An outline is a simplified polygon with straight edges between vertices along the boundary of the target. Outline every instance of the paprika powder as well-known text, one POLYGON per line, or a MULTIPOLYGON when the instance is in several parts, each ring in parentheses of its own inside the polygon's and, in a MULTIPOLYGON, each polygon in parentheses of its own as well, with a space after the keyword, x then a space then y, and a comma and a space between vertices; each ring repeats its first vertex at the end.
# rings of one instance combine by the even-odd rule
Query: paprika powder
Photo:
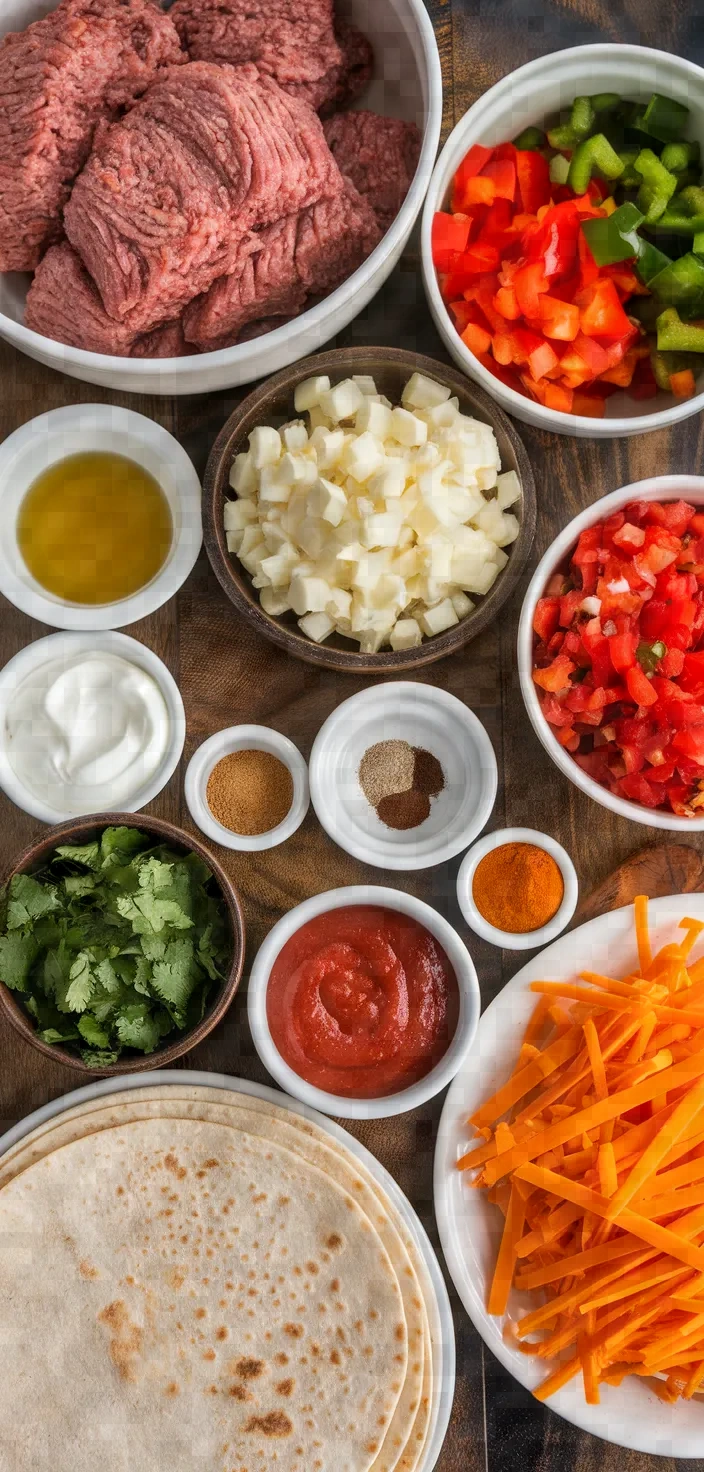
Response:
POLYGON ((551 855, 536 845, 523 842, 510 842, 487 853, 480 861, 474 873, 472 892, 477 909, 487 923, 506 933, 520 934, 539 929, 552 919, 563 901, 564 884, 560 868, 551 855))

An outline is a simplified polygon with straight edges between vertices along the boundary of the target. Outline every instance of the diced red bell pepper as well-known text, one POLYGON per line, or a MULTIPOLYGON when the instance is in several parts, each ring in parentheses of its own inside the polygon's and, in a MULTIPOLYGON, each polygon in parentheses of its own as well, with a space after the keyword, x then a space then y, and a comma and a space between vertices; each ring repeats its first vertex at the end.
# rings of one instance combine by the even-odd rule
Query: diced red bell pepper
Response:
MULTIPOLYGON (((679 680, 679 686, 683 691, 695 694, 704 689, 704 652, 685 652, 682 656, 682 668, 679 680)), ((669 655, 673 651, 667 651, 669 655)))
POLYGON ((534 214, 542 206, 549 202, 551 195, 551 185, 548 161, 542 154, 533 150, 517 150, 515 158, 520 199, 523 210, 529 214, 534 214))
POLYGON ((472 353, 476 354, 487 353, 491 345, 492 338, 490 333, 474 323, 469 323, 461 335, 462 340, 472 353))
POLYGON ((704 764, 704 724, 692 724, 677 732, 673 738, 672 745, 677 751, 699 764, 704 764))
POLYGON ((591 661, 593 680, 596 687, 604 687, 608 685, 613 672, 611 664, 608 639, 603 634, 599 618, 595 618, 588 621, 584 626, 581 633, 582 641, 591 661))
POLYGON ((549 724, 557 728, 571 726, 574 718, 573 713, 562 704, 553 693, 541 693, 540 700, 542 712, 549 724))
POLYGON ((573 409, 573 403, 574 395, 572 390, 558 383, 546 382, 544 386, 543 400, 546 407, 562 413, 571 413, 573 409))
POLYGON ((495 157, 484 166, 480 177, 491 180, 494 187, 494 198, 505 199, 513 203, 515 197, 516 189, 516 166, 512 159, 495 157))
POLYGON ((604 348, 594 339, 585 334, 580 330, 572 345, 572 351, 577 354, 587 365, 594 377, 601 375, 608 367, 608 356, 604 348))
POLYGON ((432 221, 431 244, 433 260, 437 270, 445 274, 450 268, 451 258, 465 250, 469 239, 470 221, 466 215, 436 212, 432 221))
POLYGON ((560 730, 557 737, 559 744, 574 754, 579 749, 580 741, 580 736, 572 727, 567 727, 560 730))
POLYGON ((559 363, 558 357, 549 343, 544 341, 530 353, 527 360, 532 377, 536 380, 540 380, 553 370, 559 363))
POLYGON ((572 660, 559 653, 555 660, 546 669, 534 670, 533 675, 534 682, 543 689, 551 693, 555 693, 567 687, 569 683, 569 677, 574 671, 576 667, 572 660))
POLYGON ((615 670, 620 673, 627 671, 636 665, 636 650, 638 642, 638 634, 627 632, 611 636, 609 643, 611 661, 615 670))
POLYGON ((629 694, 638 706, 648 706, 656 703, 658 699, 658 694, 644 672, 637 663, 630 668, 626 670, 626 684, 629 694))
POLYGON ((491 158, 494 150, 479 144, 471 147, 456 171, 453 182, 452 210, 462 209, 462 196, 465 185, 472 178, 479 174, 491 158))
POLYGON ((650 808, 659 807, 661 800, 660 792, 652 786, 643 773, 639 772, 626 775, 618 781, 617 786, 620 794, 630 800, 650 808))
POLYGON ((674 536, 681 537, 694 521, 702 521, 702 531, 697 531, 697 535, 704 535, 704 517, 697 517, 693 506, 681 499, 676 501, 663 503, 655 501, 645 503, 644 520, 649 523, 663 527, 674 536))
MULTIPOLYGON (((660 669, 663 675, 671 679, 677 679, 682 673, 685 661, 688 657, 684 651, 677 649, 668 649, 664 657, 660 660, 658 668, 660 669)), ((704 693, 704 676, 702 682, 702 690, 704 693)))
POLYGON ((646 760, 644 752, 638 746, 620 742, 620 752, 628 775, 640 771, 645 765, 646 760))
POLYGON ((603 417, 605 413, 605 403, 604 398, 595 394, 575 391, 573 399, 573 414, 587 417, 603 417))
POLYGON ((625 521, 613 535, 613 541, 623 551, 632 555, 638 554, 645 541, 645 533, 643 529, 625 521))
POLYGON ((486 330, 487 326, 486 320, 480 310, 475 303, 469 302, 463 298, 459 299, 448 304, 450 313, 453 319, 457 331, 461 334, 470 322, 486 330))
POLYGON ((539 639, 546 643, 557 630, 560 619, 561 598, 555 597, 544 597, 537 602, 533 618, 533 629, 539 639))
POLYGON ((548 291, 548 282, 541 261, 536 261, 522 266, 515 274, 513 278, 513 286, 518 304, 524 316, 530 320, 539 321, 541 316, 540 301, 541 294, 548 291))
POLYGON ((639 402, 648 400, 656 397, 659 391, 650 362, 647 358, 638 363, 628 390, 630 398, 639 402))
POLYGON ((573 341, 579 331, 579 308, 571 303, 562 301, 548 294, 540 294, 539 299, 539 311, 545 335, 549 338, 564 341, 573 341))
POLYGON ((502 286, 494 298, 494 306, 501 315, 509 321, 516 321, 520 319, 522 313, 518 303, 515 291, 512 286, 502 286))
POLYGON ((670 373, 670 387, 674 397, 684 400, 688 399, 694 396, 696 392, 696 382, 692 370, 688 368, 670 373))
POLYGON ((692 517, 688 528, 698 537, 704 537, 704 513, 696 512, 692 517))
POLYGON ((584 598, 584 592, 580 589, 576 589, 568 592, 560 597, 559 602, 559 624, 562 628, 569 629, 577 612, 584 598))
POLYGON ((496 198, 496 188, 493 180, 482 175, 476 175, 466 181, 463 185, 461 191, 453 195, 452 202, 453 208, 463 211, 475 210, 478 206, 490 206, 496 198))
POLYGON ((580 231, 579 214, 570 200, 548 209, 539 219, 539 224, 527 228, 522 237, 523 244, 529 261, 541 261, 546 276, 550 279, 566 275, 572 270, 577 258, 578 238, 580 231))
POLYGON ((638 555, 637 563, 638 569, 645 568, 656 575, 675 562, 680 548, 680 541, 663 527, 648 525, 645 532, 644 546, 638 555))
POLYGON ((633 335, 633 326, 623 309, 614 284, 607 278, 601 277, 577 295, 576 303, 581 309, 580 316, 581 330, 588 337, 605 337, 611 339, 622 339, 633 335))

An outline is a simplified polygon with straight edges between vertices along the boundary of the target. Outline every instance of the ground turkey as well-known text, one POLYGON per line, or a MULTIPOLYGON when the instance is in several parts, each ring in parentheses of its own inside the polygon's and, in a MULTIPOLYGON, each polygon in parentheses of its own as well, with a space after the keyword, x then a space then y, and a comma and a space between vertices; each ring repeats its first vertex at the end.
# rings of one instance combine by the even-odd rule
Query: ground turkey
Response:
POLYGON ((128 357, 138 334, 129 324, 119 323, 107 315, 98 292, 76 251, 66 241, 48 249, 36 272, 28 292, 25 314, 25 325, 44 336, 71 346, 94 352, 128 357))
POLYGON ((251 230, 342 191, 342 179, 325 142, 320 121, 309 106, 290 97, 251 66, 235 68, 198 62, 168 71, 119 123, 98 130, 93 152, 75 186, 65 211, 65 231, 94 279, 109 315, 144 331, 177 317, 184 305, 234 266, 241 240, 251 230))
POLYGON ((366 197, 374 210, 382 232, 388 230, 403 204, 417 167, 421 145, 421 136, 415 124, 399 119, 381 116, 368 111, 338 113, 324 124, 325 136, 341 171, 351 179, 360 193, 366 197))
POLYGON ((343 62, 343 54, 334 32, 333 0, 175 0, 171 16, 192 59, 235 64, 254 62, 262 73, 273 78, 284 88, 314 84, 343 62))
POLYGON ((160 68, 185 60, 172 21, 148 0, 62 0, 55 10, 20 33, 8 33, 0 45, 0 271, 35 269, 46 246, 61 235, 60 216, 72 182, 88 157, 96 124, 101 117, 111 116, 145 90, 160 68))
POLYGON ((241 257, 232 273, 216 282, 207 294, 187 307, 183 321, 185 335, 203 351, 223 348, 236 342, 247 325, 261 319, 289 317, 301 311, 309 294, 325 295, 347 278, 371 252, 381 237, 372 209, 349 181, 345 181, 345 193, 280 221, 243 243, 241 257))

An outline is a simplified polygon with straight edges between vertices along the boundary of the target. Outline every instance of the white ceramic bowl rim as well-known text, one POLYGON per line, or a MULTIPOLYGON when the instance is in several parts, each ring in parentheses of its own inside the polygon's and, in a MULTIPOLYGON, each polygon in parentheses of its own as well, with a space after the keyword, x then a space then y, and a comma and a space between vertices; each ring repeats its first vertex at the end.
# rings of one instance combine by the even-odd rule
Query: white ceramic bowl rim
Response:
MULTIPOLYGON (((456 337, 440 291, 431 255, 431 232, 433 215, 442 205, 438 197, 439 183, 445 170, 445 160, 458 150, 457 164, 469 145, 460 146, 467 135, 479 129, 486 113, 497 103, 505 100, 507 113, 524 83, 544 76, 553 66, 579 60, 588 79, 590 66, 606 59, 631 60, 653 68, 675 66, 685 78, 689 77, 701 87, 704 83, 704 70, 690 60, 656 48, 625 44, 600 42, 566 49, 536 58, 504 76, 472 105, 455 126, 444 145, 430 182, 422 219, 422 257, 425 286, 436 322, 443 321, 456 337)), ((691 399, 651 413, 598 420, 579 415, 557 414, 502 383, 472 355, 472 375, 508 411, 525 420, 526 403, 530 405, 530 423, 559 432, 604 437, 644 432, 669 426, 690 417, 704 406, 704 389, 691 399)))
MULTIPOLYGON (((4 734, 5 715, 8 703, 20 683, 34 670, 47 663, 57 654, 68 655, 98 651, 115 654, 138 666, 154 679, 165 701, 170 721, 170 739, 162 760, 150 779, 137 789, 131 798, 120 802, 119 809, 125 812, 138 812, 153 800, 169 781, 179 763, 185 742, 186 724, 184 705, 178 686, 165 664, 150 648, 132 637, 116 631, 56 632, 25 646, 0 671, 0 787, 19 808, 45 823, 53 825, 79 818, 88 821, 90 815, 51 807, 25 788, 17 776, 9 760, 4 734)), ((112 805, 106 802, 103 806, 108 811, 112 805)))
POLYGON ((504 949, 519 950, 539 948, 556 938, 565 928, 574 914, 578 897, 578 880, 572 860, 564 847, 549 835, 529 828, 513 827, 492 832, 474 844, 464 858, 457 876, 457 890, 458 902, 467 923, 480 937, 504 949), (558 865, 563 878, 564 892, 560 906, 552 919, 544 925, 526 933, 505 932, 486 921, 473 898, 473 880, 478 863, 489 853, 509 843, 522 843, 535 845, 551 856, 558 865))
POLYGON ((201 744, 194 753, 187 768, 184 786, 186 802, 193 819, 203 833, 223 846, 237 851, 259 852, 275 847, 286 841, 299 828, 307 813, 310 801, 307 765, 300 751, 290 739, 272 728, 254 724, 228 727, 216 733, 201 744), (283 762, 291 774, 293 785, 292 801, 285 818, 272 829, 257 835, 241 835, 227 828, 216 819, 207 802, 207 785, 213 769, 224 756, 242 749, 256 749, 269 752, 283 762))
POLYGON ((460 937, 447 920, 428 904, 412 895, 388 887, 369 885, 354 885, 320 893, 296 906, 278 921, 269 933, 256 955, 248 983, 248 1017, 255 1046, 263 1063, 281 1087, 305 1104, 324 1113, 346 1118, 364 1119, 390 1117, 418 1107, 441 1091, 454 1077, 470 1047, 478 1024, 481 1003, 478 982, 472 958, 460 937), (332 910, 355 905, 370 905, 393 910, 411 917, 430 931, 443 947, 456 975, 459 994, 459 1013, 455 1034, 445 1054, 429 1073, 412 1085, 396 1093, 377 1098, 350 1098, 329 1093, 308 1083, 285 1062, 273 1041, 267 1020, 266 1001, 269 977, 274 962, 285 942, 311 919, 332 910))
MULTIPOLYGON (((384 259, 391 255, 410 229, 418 213, 427 190, 435 161, 442 121, 442 73, 434 29, 422 0, 407 0, 419 31, 427 73, 428 110, 417 170, 399 214, 372 253, 343 284, 327 297, 294 320, 312 332, 319 326, 322 330, 345 304, 349 296, 372 282, 384 259)), ((162 359, 128 359, 117 356, 90 352, 61 344, 55 344, 69 370, 94 365, 108 372, 124 372, 127 360, 135 392, 140 392, 140 380, 153 378, 155 367, 183 379, 198 377, 193 357, 162 359)), ((248 364, 257 364, 261 355, 261 339, 254 339, 238 346, 200 355, 195 361, 216 369, 236 362, 245 372, 248 364)), ((12 341, 20 348, 44 347, 49 339, 0 312, 0 319, 10 327, 12 341)), ((267 345, 274 352, 291 338, 291 325, 286 324, 267 334, 267 345)), ((244 374, 238 381, 247 382, 244 374)), ((189 385, 189 392, 198 391, 189 385)))
MULTIPOLYGON (((466 848, 487 823, 494 806, 498 783, 497 763, 491 741, 479 717, 450 691, 409 680, 370 686, 348 698, 332 712, 319 731, 310 754, 311 799, 318 819, 334 842, 355 858, 381 868, 403 871, 423 869, 445 862, 466 848), (345 735, 338 735, 341 726, 352 738, 365 728, 369 731, 368 745, 387 738, 392 728, 387 725, 386 703, 391 706, 394 700, 407 703, 409 715, 416 706, 422 719, 430 716, 440 729, 451 724, 461 733, 465 770, 477 763, 475 804, 462 823, 449 820, 439 833, 421 838, 420 827, 403 831, 390 830, 384 837, 365 836, 355 824, 337 790, 330 791, 335 779, 334 768, 345 749, 345 735)), ((441 759, 440 742, 434 752, 441 759)))
POLYGON ((52 626, 69 630, 102 630, 125 626, 151 614, 175 594, 191 572, 202 546, 201 483, 189 456, 177 440, 157 422, 136 411, 107 404, 86 403, 51 410, 23 424, 0 444, 0 490, 7 481, 13 509, 7 510, 0 535, 0 586, 10 601, 28 615, 52 626), (147 467, 159 482, 170 506, 173 523, 172 545, 163 566, 146 585, 124 598, 105 604, 75 604, 50 595, 31 575, 17 546, 16 518, 22 498, 45 464, 52 464, 86 450, 108 449, 147 467))
POLYGON ((560 746, 542 712, 532 675, 533 617, 537 601, 543 594, 550 576, 576 544, 581 531, 632 501, 641 499, 660 500, 692 499, 704 506, 704 477, 693 475, 667 475, 642 480, 618 489, 595 502, 570 521, 549 546, 538 565, 526 592, 519 621, 517 649, 519 675, 523 699, 534 730, 548 753, 559 768, 572 782, 595 801, 621 816, 646 826, 673 831, 694 833, 704 831, 704 817, 688 819, 663 810, 649 809, 613 794, 599 784, 578 766, 573 757, 560 746))

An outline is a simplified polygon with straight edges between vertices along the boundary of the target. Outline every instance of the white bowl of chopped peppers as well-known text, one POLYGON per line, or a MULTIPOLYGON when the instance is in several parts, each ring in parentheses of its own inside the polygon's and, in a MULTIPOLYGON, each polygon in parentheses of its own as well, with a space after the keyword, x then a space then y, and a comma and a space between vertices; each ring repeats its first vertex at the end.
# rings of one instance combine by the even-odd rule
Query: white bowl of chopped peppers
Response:
POLYGON ((704 477, 672 475, 636 482, 600 499, 566 526, 542 557, 525 595, 518 631, 518 666, 523 697, 533 728, 557 767, 581 790, 615 814, 654 828, 684 832, 704 831, 704 477))
POLYGON ((539 428, 588 437, 624 436, 669 426, 699 411, 704 404, 704 181, 700 143, 704 140, 704 70, 683 58, 638 46, 598 44, 559 52, 519 68, 484 94, 455 127, 438 160, 425 203, 422 232, 423 277, 433 318, 452 358, 511 414, 539 428))

